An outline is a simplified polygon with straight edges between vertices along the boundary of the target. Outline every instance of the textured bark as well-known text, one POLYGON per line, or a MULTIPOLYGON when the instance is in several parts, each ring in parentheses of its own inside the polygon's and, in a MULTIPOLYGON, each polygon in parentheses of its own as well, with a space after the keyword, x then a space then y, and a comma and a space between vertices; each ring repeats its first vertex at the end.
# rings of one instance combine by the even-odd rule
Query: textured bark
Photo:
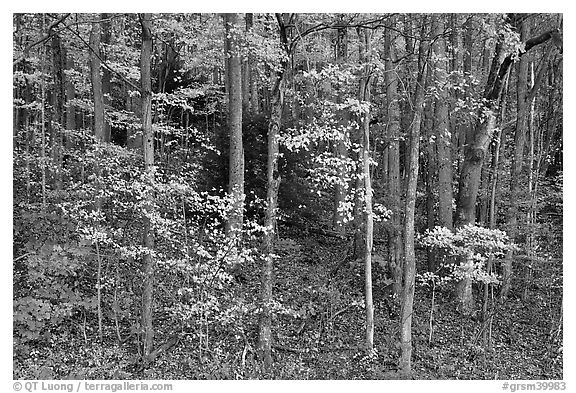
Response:
MULTIPOLYGON (((241 84, 242 92, 242 106, 244 112, 248 112, 251 110, 250 106, 251 100, 250 102, 251 70, 251 63, 248 56, 242 57, 242 80, 241 84)), ((252 28, 253 20, 253 15, 246 12, 245 17, 245 28, 247 32, 252 28)))
MULTIPOLYGON (((526 100, 528 91, 528 72, 529 60, 524 56, 519 59, 518 66, 518 75, 516 87, 517 97, 517 101, 516 112, 517 112, 515 133, 514 138, 514 153, 512 157, 510 180, 510 209, 508 215, 508 234, 512 240, 515 240, 518 230, 519 199, 521 198, 519 182, 522 170, 524 158, 524 153, 526 142, 526 134, 528 126, 528 114, 529 106, 526 100)), ((500 295, 503 299, 507 296, 511 288, 511 284, 513 265, 513 253, 508 251, 503 265, 502 276, 502 283, 500 295)), ((521 40, 525 40, 528 33, 528 24, 525 20, 520 27, 521 40)))
MULTIPOLYGON (((102 73, 102 87, 104 108, 110 105, 111 85, 111 73, 109 69, 103 66, 102 73)), ((107 45, 111 44, 111 28, 109 19, 111 14, 102 13, 100 17, 101 21, 102 29, 101 41, 105 49, 107 49, 107 45)), ((106 141, 111 141, 111 125, 104 117, 104 135, 106 141)), ((104 61, 107 61, 107 57, 106 50, 101 52, 101 56, 104 61)), ((106 112, 105 108, 104 112, 106 112)))
MULTIPOLYGON (((439 225, 453 229, 453 214, 452 205, 453 195, 452 182, 453 178, 452 161, 452 153, 451 134, 449 129, 448 96, 448 91, 444 87, 447 81, 446 41, 442 38, 440 38, 433 43, 433 50, 435 57, 434 77, 439 88, 439 96, 435 104, 435 120, 434 133, 436 137, 438 164, 438 192, 439 196, 438 219, 439 225)), ((442 17, 437 17, 434 36, 440 36, 446 27, 442 17)))
MULTIPOLYGON (((145 171, 148 176, 152 177, 154 169, 154 132, 152 128, 152 109, 151 72, 152 42, 151 23, 151 14, 139 14, 142 31, 141 34, 142 42, 140 63, 141 81, 143 146, 145 171)), ((153 297, 155 269, 155 261, 152 254, 154 247, 154 238, 149 217, 152 212, 152 198, 150 194, 144 214, 144 246, 148 251, 144 254, 142 270, 144 278, 142 296, 142 306, 143 352, 145 357, 149 356, 152 350, 154 333, 153 328, 153 297)))
POLYGON ((411 330, 412 325, 416 267, 414 237, 415 230, 414 225, 415 206, 419 163, 419 141, 424 99, 424 75, 426 74, 427 62, 425 55, 428 51, 426 41, 421 40, 419 50, 419 71, 414 102, 414 115, 409 134, 410 146, 408 154, 408 160, 404 228, 405 235, 404 244, 404 284, 401 296, 400 329, 400 348, 399 371, 404 374, 411 374, 412 338, 411 330))
MULTIPOLYGON (((402 250, 401 228, 400 185, 400 151, 399 147, 400 129, 400 110, 398 102, 398 76, 395 70, 393 61, 396 60, 396 55, 391 30, 386 30, 385 35, 385 71, 386 96, 388 112, 389 151, 388 158, 388 179, 387 184, 391 202, 392 217, 388 232, 389 262, 389 271, 393 281, 393 291, 395 295, 399 296, 402 288, 402 260, 401 256, 402 250)), ((390 23, 394 23, 393 19, 390 23)))
POLYGON ((92 25, 89 42, 91 47, 90 56, 90 72, 92 87, 92 92, 94 104, 94 134, 97 141, 106 142, 105 126, 104 121, 104 102, 102 84, 102 78, 100 70, 101 66, 101 62, 98 56, 100 53, 100 37, 101 31, 99 23, 93 23, 92 25))
MULTIPOLYGON (((69 76, 64 75, 65 85, 66 114, 66 130, 75 130, 77 126, 76 125, 76 110, 75 105, 71 102, 75 97, 75 88, 69 76)), ((74 62, 71 56, 66 56, 66 70, 74 70, 74 62)), ((72 143, 71 138, 66 138, 66 143, 67 147, 71 147, 72 143)))
POLYGON ((232 210, 226 226, 227 234, 234 242, 234 246, 238 245, 240 233, 243 222, 244 194, 244 152, 242 138, 242 115, 241 60, 240 55, 236 49, 239 45, 238 36, 238 14, 224 14, 224 19, 226 27, 226 46, 228 50, 226 54, 228 61, 228 114, 229 136, 229 180, 228 191, 234 201, 232 210))
MULTIPOLYGON (((278 169, 278 138, 281 125, 284 97, 284 78, 289 62, 285 59, 281 63, 281 68, 277 71, 274 85, 271 94, 271 113, 268 131, 267 176, 267 205, 265 219, 266 230, 264 237, 265 260, 262 268, 261 283, 261 294, 262 310, 259 322, 259 337, 258 348, 259 356, 263 360, 266 373, 271 371, 273 362, 271 353, 272 341, 272 334, 271 330, 272 314, 271 306, 273 283, 273 259, 278 191, 280 180, 278 169)), ((285 15, 276 14, 280 35, 280 42, 287 56, 290 55, 288 44, 285 15)))
POLYGON ((58 34, 54 34, 52 38, 52 54, 53 68, 54 86, 52 94, 52 103, 54 114, 54 119, 59 126, 51 126, 53 133, 51 140, 51 147, 52 159, 54 163, 53 168, 54 184, 56 190, 62 190, 62 166, 64 139, 64 135, 62 129, 66 122, 65 114, 64 110, 65 94, 64 71, 66 62, 66 51, 58 34))
MULTIPOLYGON (((248 73, 249 75, 247 79, 249 84, 250 96, 249 111, 256 113, 260 113, 260 108, 258 88, 258 76, 256 71, 255 62, 253 55, 249 54, 248 59, 248 67, 249 69, 248 73)), ((246 28, 247 32, 251 31, 253 27, 253 23, 254 17, 252 13, 246 13, 245 17, 246 23, 246 28)))
MULTIPOLYGON (((372 195, 372 191, 370 167, 370 110, 367 110, 363 115, 361 126, 362 128, 362 175, 364 182, 364 209, 365 213, 364 240, 365 284, 365 302, 366 324, 366 347, 368 351, 372 351, 374 344, 374 308, 372 294, 372 258, 373 236, 372 195)), ((370 68, 371 34, 369 30, 365 29, 359 29, 358 32, 360 43, 359 47, 360 51, 360 61, 364 63, 363 72, 360 80, 359 95, 359 99, 366 103, 370 104, 370 68)))

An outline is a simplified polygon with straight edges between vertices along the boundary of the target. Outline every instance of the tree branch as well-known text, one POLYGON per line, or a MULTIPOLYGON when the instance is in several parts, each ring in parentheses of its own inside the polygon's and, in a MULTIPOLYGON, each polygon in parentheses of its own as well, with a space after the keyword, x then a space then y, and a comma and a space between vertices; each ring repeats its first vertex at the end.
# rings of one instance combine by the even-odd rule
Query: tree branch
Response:
POLYGON ((66 29, 70 31, 82 41, 85 45, 100 61, 103 66, 111 72, 116 75, 127 84, 138 92, 142 92, 139 86, 132 82, 120 73, 112 68, 99 54, 82 36, 67 25, 64 25, 66 29))
POLYGON ((48 32, 46 36, 37 41, 33 43, 23 50, 23 54, 20 57, 13 61, 13 67, 19 63, 23 60, 28 56, 29 51, 34 47, 45 42, 52 37, 54 29, 59 25, 65 21, 72 13, 67 13, 59 19, 52 23, 48 28, 48 32))
POLYGON ((556 43, 558 41, 559 33, 558 29, 554 29, 532 38, 526 41, 523 50, 519 49, 516 52, 508 54, 504 59, 500 66, 496 77, 491 88, 487 93, 485 97, 487 100, 492 101, 499 97, 503 84, 504 78, 509 68, 516 58, 520 57, 527 53, 530 49, 547 41, 553 37, 556 43))

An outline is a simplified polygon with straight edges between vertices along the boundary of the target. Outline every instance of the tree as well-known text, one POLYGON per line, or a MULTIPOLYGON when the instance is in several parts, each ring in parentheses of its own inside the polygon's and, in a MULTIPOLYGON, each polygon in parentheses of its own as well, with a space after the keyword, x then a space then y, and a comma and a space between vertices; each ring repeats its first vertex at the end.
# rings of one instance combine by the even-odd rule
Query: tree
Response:
MULTIPOLYGON (((483 96, 483 104, 479 112, 479 118, 464 152, 464 158, 459 179, 459 190, 457 200, 455 225, 460 226, 475 223, 475 211, 483 163, 496 126, 496 112, 497 106, 508 70, 516 57, 521 57, 531 49, 547 41, 557 34, 557 30, 551 30, 523 42, 523 46, 514 46, 508 50, 504 39, 504 35, 500 35, 483 96)), ((473 307, 473 300, 471 279, 464 279, 458 283, 456 294, 461 308, 464 313, 469 313, 473 307)), ((522 20, 522 17, 511 13, 507 18, 507 22, 513 25, 522 20)))
MULTIPOLYGON (((388 191, 391 197, 391 208, 392 212, 391 223, 388 230, 388 244, 390 259, 389 266, 390 272, 393 282, 393 290, 395 295, 399 296, 402 288, 402 243, 400 185, 400 110, 398 102, 398 74, 394 67, 394 63, 397 59, 394 40, 392 36, 392 30, 388 28, 385 32, 384 54, 385 56, 385 73, 386 95, 389 141, 388 168, 388 180, 387 178, 388 191)), ((396 19, 394 17, 390 22, 394 24, 396 19)))
POLYGON ((371 116, 369 107, 370 103, 370 91, 371 67, 370 63, 371 43, 371 33, 368 29, 358 28, 358 34, 360 42, 359 48, 360 52, 359 56, 363 69, 360 79, 359 94, 359 99, 361 103, 366 104, 366 108, 362 116, 361 126, 362 134, 361 146, 362 152, 362 177, 364 181, 364 210, 365 218, 364 251, 365 287, 366 332, 366 346, 368 351, 372 351, 374 344, 374 308, 372 296, 372 263, 373 229, 372 192, 370 165, 370 122, 371 116))
POLYGON ((446 43, 443 35, 445 28, 445 23, 443 17, 434 15, 434 29, 433 36, 438 38, 433 42, 434 64, 434 76, 438 90, 438 96, 435 102, 435 113, 434 134, 436 138, 436 142, 438 157, 438 190, 439 200, 438 215, 439 225, 452 229, 453 225, 453 212, 452 207, 453 199, 452 180, 453 182, 452 160, 451 133, 449 127, 449 123, 448 102, 449 94, 447 86, 447 66, 446 43))
POLYGON ((487 378, 522 374, 522 378, 562 377, 562 282, 563 72, 560 32, 538 35, 561 24, 561 15, 541 14, 233 14, 22 14, 13 14, 13 239, 14 377, 27 379, 184 377, 314 379, 339 378, 487 378), (452 295, 456 283, 464 284, 465 295, 483 293, 482 313, 455 319, 452 295), (233 154, 245 166, 241 205, 233 196, 233 154), (497 296, 506 259, 514 263, 513 285, 507 291, 513 302, 497 296), (478 343, 488 348, 499 342, 497 367, 486 363, 478 343), (481 162, 476 201, 471 199, 474 153, 481 162), (454 180, 458 180, 457 215, 451 215, 454 180), (421 362, 431 358, 447 367, 427 368, 421 362), (375 359, 398 355, 397 367, 375 359), (478 224, 461 225, 457 217, 472 217, 478 224), (533 325, 515 323, 533 316, 533 325), (242 221, 230 228, 237 211, 242 221), (349 240, 356 239, 353 258, 349 240), (101 93, 94 93, 100 76, 101 93))
MULTIPOLYGON (((549 44, 548 48, 542 58, 540 67, 537 76, 533 76, 532 81, 533 86, 529 88, 529 66, 530 60, 525 56, 521 56, 518 62, 518 75, 516 91, 517 93, 517 110, 515 131, 514 138, 514 152, 512 159, 510 178, 510 206, 508 216, 509 235, 513 238, 517 237, 519 214, 519 206, 521 199, 521 189, 520 178, 524 162, 524 154, 528 134, 530 113, 532 108, 531 104, 535 97, 542 82, 549 56, 555 44, 549 44)), ((501 296, 505 298, 510 290, 512 277, 513 265, 512 261, 514 252, 510 251, 503 266, 503 282, 501 290, 501 296)), ((529 20, 521 20, 519 29, 521 41, 526 41, 529 31, 529 20)), ((533 144, 533 138, 529 139, 533 144)))
POLYGON ((90 63, 93 100, 94 110, 94 131, 97 141, 107 142, 110 141, 106 139, 104 113, 104 99, 102 85, 100 50, 100 40, 101 30, 99 22, 93 22, 90 37, 90 63))
MULTIPOLYGON (((140 63, 141 81, 143 146, 145 173, 149 181, 153 182, 154 172, 154 131, 152 127, 152 94, 151 69, 152 47, 151 14, 147 13, 138 15, 141 26, 141 36, 142 42, 140 63)), ((145 249, 142 268, 144 280, 142 294, 142 304, 143 352, 145 357, 149 356, 152 350, 154 333, 153 326, 153 320, 155 264, 153 253, 155 241, 153 231, 151 217, 153 213, 151 189, 144 208, 145 223, 144 234, 144 245, 145 249)))
POLYGON ((419 147, 420 129, 424 105, 424 78, 426 74, 428 58, 428 44, 424 37, 425 31, 425 18, 422 22, 422 37, 420 41, 418 66, 419 68, 414 99, 414 114, 409 133, 409 147, 406 192, 404 223, 404 284, 401 295, 400 330, 400 345, 401 353, 399 363, 399 371, 406 374, 411 374, 412 338, 412 325, 416 267, 416 261, 414 245, 414 221, 419 161, 419 147))
POLYGON ((287 25, 295 22, 295 14, 275 14, 279 32, 281 48, 283 52, 279 67, 276 73, 271 95, 271 111, 268 129, 267 169, 266 204, 264 243, 264 261, 261 278, 261 294, 262 310, 259 322, 259 351, 267 372, 271 372, 272 362, 271 350, 272 342, 271 326, 272 318, 272 295, 274 256, 274 241, 276 229, 276 222, 278 191, 281 179, 278 170, 278 141, 281 125, 284 100, 284 77, 287 69, 291 51, 288 39, 287 25))
MULTIPOLYGON (((104 51, 100 50, 100 53, 103 60, 106 61, 108 57, 107 54, 108 48, 111 43, 111 33, 110 14, 106 13, 102 13, 100 16, 100 23, 102 24, 101 33, 101 42, 104 46, 104 51)), ((101 81, 102 85, 103 101, 104 107, 110 106, 111 86, 111 72, 107 67, 103 67, 101 81)), ((105 116, 104 123, 104 130, 105 140, 109 142, 111 139, 111 126, 105 116)))
POLYGON ((227 231, 234 244, 235 248, 240 240, 240 233, 242 229, 244 202, 244 151, 242 139, 242 89, 241 85, 242 77, 239 35, 238 14, 224 14, 224 21, 226 29, 226 45, 227 51, 225 55, 228 63, 227 84, 229 86, 228 95, 228 114, 229 136, 230 145, 229 152, 229 180, 228 191, 232 198, 233 204, 229 219, 227 222, 227 231))

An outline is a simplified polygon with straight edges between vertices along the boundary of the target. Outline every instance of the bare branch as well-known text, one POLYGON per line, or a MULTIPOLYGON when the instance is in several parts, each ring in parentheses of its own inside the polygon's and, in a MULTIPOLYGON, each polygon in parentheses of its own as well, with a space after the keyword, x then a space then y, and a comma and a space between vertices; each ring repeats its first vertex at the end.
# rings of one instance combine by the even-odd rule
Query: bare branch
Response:
POLYGON ((68 13, 63 16, 51 24, 48 28, 48 32, 46 36, 37 41, 33 43, 23 50, 23 54, 20 57, 13 61, 13 67, 19 63, 23 60, 28 56, 30 50, 34 47, 45 42, 52 37, 54 29, 59 25, 65 21, 72 13, 68 13))

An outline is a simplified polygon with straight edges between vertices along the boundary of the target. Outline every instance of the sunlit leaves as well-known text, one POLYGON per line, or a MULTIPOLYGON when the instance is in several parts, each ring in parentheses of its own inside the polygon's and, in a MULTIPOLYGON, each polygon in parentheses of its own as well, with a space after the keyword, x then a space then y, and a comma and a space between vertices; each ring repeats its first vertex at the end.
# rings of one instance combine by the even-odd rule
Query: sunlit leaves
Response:
POLYGON ((506 251, 517 249, 505 232, 497 229, 490 229, 469 224, 458 228, 453 232, 447 228, 438 226, 431 230, 427 230, 423 235, 419 237, 419 241, 426 247, 438 249, 451 256, 460 258, 461 264, 447 266, 451 269, 451 273, 456 279, 468 278, 485 283, 498 283, 498 280, 494 274, 490 274, 486 272, 486 265, 489 257, 502 257, 506 251))

